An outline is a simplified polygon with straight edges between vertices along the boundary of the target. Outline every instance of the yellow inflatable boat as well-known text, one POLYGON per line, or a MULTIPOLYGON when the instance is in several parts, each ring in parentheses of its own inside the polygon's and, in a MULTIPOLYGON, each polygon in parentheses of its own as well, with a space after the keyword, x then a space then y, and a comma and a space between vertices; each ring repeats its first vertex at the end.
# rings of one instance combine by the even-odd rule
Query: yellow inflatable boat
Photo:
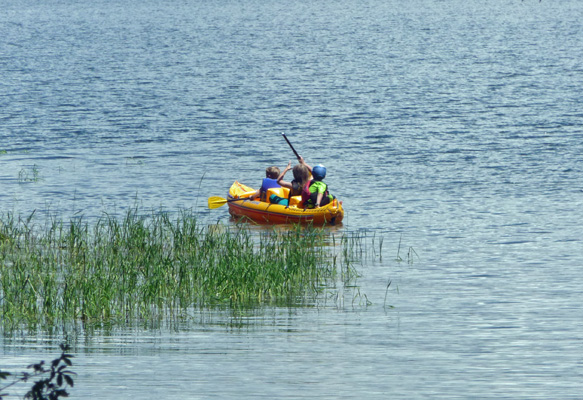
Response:
MULTIPOLYGON (((341 202, 335 199, 325 206, 313 209, 308 209, 300 208, 301 196, 295 196, 291 198, 289 207, 287 206, 255 200, 250 200, 249 196, 255 193, 257 190, 235 181, 229 191, 227 202, 229 207, 229 213, 234 217, 240 219, 248 218, 259 223, 275 224, 290 223, 296 223, 320 225, 328 224, 333 225, 338 224, 342 221, 344 214, 341 202)), ((274 189, 269 189, 267 193, 267 198, 274 194, 280 197, 287 198, 289 194, 289 189, 285 188, 278 188, 274 189)))

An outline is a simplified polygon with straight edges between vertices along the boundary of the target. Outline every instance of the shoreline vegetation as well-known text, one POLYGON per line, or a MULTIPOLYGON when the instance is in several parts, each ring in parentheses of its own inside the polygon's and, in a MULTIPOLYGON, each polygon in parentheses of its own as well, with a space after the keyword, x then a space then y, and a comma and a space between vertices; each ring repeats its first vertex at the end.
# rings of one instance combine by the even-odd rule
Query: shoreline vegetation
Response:
POLYGON ((191 211, 182 210, 172 219, 165 211, 142 213, 138 206, 128 210, 124 216, 114 217, 105 213, 94 222, 85 222, 82 217, 65 222, 52 216, 39 224, 32 213, 27 219, 9 214, 0 217, 0 330, 7 331, 20 328, 45 330, 55 326, 69 324, 95 327, 188 317, 189 312, 212 307, 241 308, 271 306, 312 306, 321 294, 339 287, 354 287, 358 275, 353 266, 362 256, 362 238, 358 235, 342 235, 338 238, 324 228, 306 227, 291 227, 287 230, 275 229, 254 234, 244 224, 203 226, 191 211))

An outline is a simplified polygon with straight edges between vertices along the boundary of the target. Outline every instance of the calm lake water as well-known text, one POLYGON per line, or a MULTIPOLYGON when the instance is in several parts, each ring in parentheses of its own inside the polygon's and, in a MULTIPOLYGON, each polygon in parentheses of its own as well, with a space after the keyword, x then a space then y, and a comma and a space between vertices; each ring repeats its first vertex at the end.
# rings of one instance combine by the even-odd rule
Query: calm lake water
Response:
MULTIPOLYGON (((169 210, 194 209, 205 224, 231 224, 226 207, 208 211, 207 197, 226 194, 234 179, 257 187, 267 165, 285 166, 294 155, 279 134, 284 131, 308 163, 327 165, 330 190, 345 202, 346 217, 337 234, 356 232, 383 239, 382 254, 359 266, 358 288, 341 288, 338 296, 311 308, 257 309, 234 323, 229 314, 208 309, 179 324, 98 331, 74 338, 75 370, 78 374, 71 398, 132 399, 280 398, 519 399, 581 399, 583 391, 583 250, 581 220, 583 205, 583 2, 576 0, 387 0, 277 1, 236 0, 3 0, 0 15, 0 211, 4 214, 92 218, 136 205, 169 210), (355 293, 363 294, 372 304, 365 304, 355 293)), ((52 358, 67 332, 58 326, 56 334, 35 333, 0 337, 0 369, 17 371, 34 361, 52 358)))

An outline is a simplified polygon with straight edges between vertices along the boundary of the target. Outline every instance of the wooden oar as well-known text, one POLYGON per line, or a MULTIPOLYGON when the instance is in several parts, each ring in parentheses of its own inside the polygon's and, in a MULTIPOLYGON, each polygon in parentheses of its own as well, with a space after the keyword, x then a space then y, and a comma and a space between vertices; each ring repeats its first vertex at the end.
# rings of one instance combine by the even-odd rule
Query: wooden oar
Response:
POLYGON ((219 196, 213 196, 208 199, 208 205, 209 209, 215 209, 220 207, 226 204, 227 203, 235 201, 239 201, 250 200, 247 196, 247 198, 243 198, 231 199, 228 200, 219 196))
POLYGON ((300 160, 300 156, 294 148, 288 139, 284 132, 282 132, 282 135, 294 153, 298 160, 298 161, 300 160))

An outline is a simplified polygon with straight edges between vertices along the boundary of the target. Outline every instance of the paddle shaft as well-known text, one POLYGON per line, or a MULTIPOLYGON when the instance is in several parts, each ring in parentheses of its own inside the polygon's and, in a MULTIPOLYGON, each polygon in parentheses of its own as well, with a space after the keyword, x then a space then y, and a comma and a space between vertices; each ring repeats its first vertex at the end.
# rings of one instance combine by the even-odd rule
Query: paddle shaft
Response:
POLYGON ((299 161, 301 159, 300 156, 294 148, 290 142, 285 134, 286 133, 282 133, 282 135, 294 153, 298 160, 299 161))
POLYGON ((217 196, 213 196, 208 199, 208 206, 211 210, 212 209, 218 208, 226 204, 231 202, 240 201, 251 200, 249 197, 232 199, 227 199, 217 196))

